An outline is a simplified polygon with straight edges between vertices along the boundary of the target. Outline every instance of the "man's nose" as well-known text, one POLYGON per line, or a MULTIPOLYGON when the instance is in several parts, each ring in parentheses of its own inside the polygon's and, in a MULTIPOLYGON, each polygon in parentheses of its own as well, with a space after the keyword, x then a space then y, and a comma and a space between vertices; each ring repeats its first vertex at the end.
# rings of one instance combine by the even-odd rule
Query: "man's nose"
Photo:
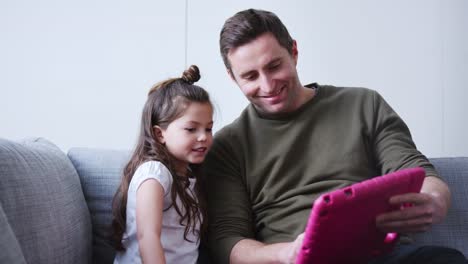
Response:
POLYGON ((269 94, 273 93, 274 91, 274 82, 271 77, 270 75, 264 74, 261 77, 260 84, 260 88, 264 93, 269 94))

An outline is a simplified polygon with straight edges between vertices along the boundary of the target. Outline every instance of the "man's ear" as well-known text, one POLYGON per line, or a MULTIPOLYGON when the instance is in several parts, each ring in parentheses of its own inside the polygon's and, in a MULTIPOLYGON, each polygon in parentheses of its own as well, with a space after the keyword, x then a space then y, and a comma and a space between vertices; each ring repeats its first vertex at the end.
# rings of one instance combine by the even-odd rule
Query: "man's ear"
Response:
POLYGON ((163 132, 162 128, 156 125, 154 126, 153 127, 153 133, 156 140, 162 144, 165 144, 165 141, 163 132))
POLYGON ((297 44, 296 40, 293 40, 292 47, 292 55, 295 62, 295 65, 297 65, 298 57, 298 51, 297 44))

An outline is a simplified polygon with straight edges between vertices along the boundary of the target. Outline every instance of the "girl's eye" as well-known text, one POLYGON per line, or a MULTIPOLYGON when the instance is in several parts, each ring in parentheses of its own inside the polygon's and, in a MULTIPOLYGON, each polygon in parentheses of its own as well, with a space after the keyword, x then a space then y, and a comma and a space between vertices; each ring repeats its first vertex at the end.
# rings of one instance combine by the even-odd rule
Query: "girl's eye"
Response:
POLYGON ((207 128, 206 131, 208 132, 212 132, 212 128, 207 128))
POLYGON ((193 128, 185 128, 186 131, 191 132, 193 132, 197 129, 193 128))

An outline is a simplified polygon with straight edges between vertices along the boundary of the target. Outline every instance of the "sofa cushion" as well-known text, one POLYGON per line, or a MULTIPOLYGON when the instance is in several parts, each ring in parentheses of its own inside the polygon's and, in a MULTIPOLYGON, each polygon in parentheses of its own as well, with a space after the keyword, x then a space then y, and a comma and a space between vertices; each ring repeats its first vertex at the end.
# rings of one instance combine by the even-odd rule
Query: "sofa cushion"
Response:
POLYGON ((467 204, 468 190, 468 157, 461 157, 459 158, 434 158, 430 160, 434 165, 439 173, 449 186, 452 194, 451 201, 451 206, 444 222, 435 226, 428 232, 419 234, 415 236, 416 242, 423 245, 440 245, 458 249, 468 256, 468 208, 467 204))
POLYGON ((112 263, 114 258, 115 252, 109 241, 111 233, 112 209, 112 200, 122 177, 123 169, 130 157, 130 152, 122 150, 113 150, 82 148, 73 148, 68 151, 68 156, 74 165, 77 171, 81 181, 84 195, 87 202, 91 215, 93 230, 93 263, 112 263))
POLYGON ((58 148, 48 141, 39 138, 25 141, 21 143, 0 139, 0 201, 4 214, 19 245, 27 263, 89 263, 91 259, 91 225, 89 213, 81 188, 78 176, 73 166, 65 154, 58 148))

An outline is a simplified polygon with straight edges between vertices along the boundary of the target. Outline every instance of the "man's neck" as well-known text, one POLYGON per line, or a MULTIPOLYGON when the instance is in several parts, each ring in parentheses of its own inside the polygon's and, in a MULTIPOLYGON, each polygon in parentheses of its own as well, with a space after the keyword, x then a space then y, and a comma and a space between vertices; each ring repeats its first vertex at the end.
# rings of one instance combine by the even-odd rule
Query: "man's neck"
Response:
POLYGON ((298 109, 299 108, 314 98, 316 94, 317 90, 315 86, 309 87, 302 86, 299 98, 300 100, 298 105, 298 109))

